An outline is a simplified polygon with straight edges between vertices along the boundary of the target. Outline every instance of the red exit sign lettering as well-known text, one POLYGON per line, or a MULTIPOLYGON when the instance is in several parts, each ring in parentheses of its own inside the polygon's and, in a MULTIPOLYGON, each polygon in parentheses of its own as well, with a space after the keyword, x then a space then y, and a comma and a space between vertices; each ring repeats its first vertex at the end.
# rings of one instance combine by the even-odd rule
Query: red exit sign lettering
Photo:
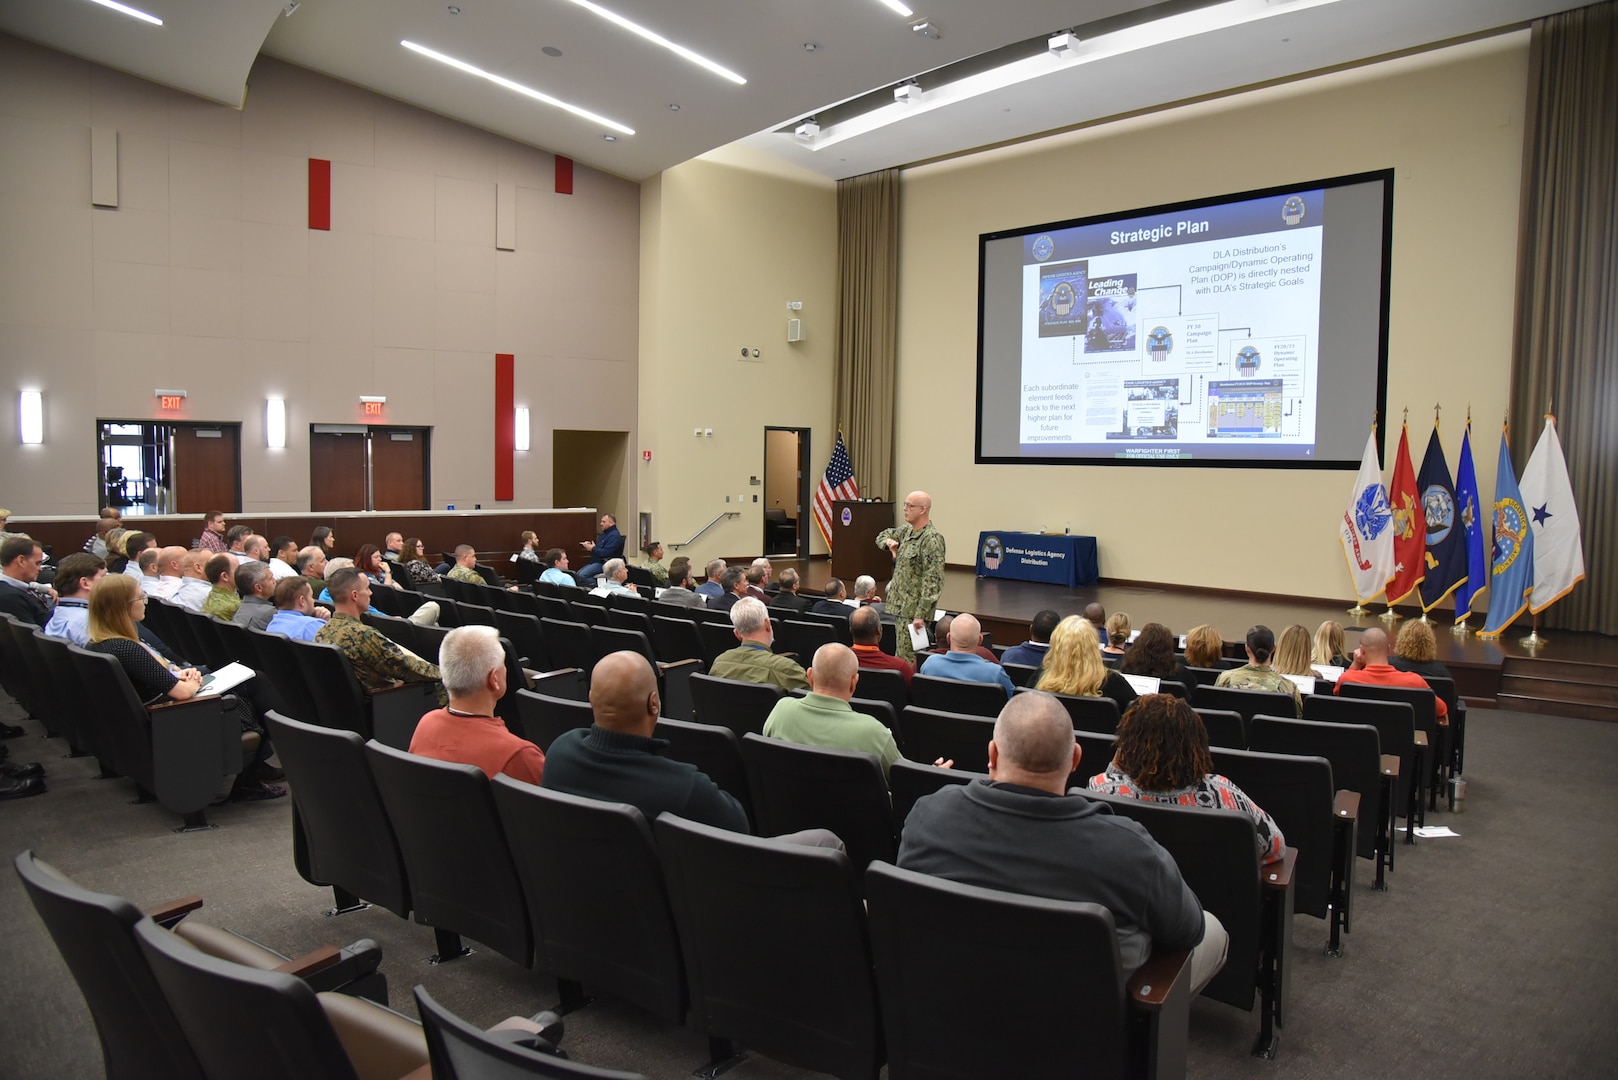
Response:
POLYGON ((163 395, 159 397, 160 409, 167 411, 176 411, 182 409, 186 398, 182 395, 163 395))
POLYGON ((362 407, 363 415, 368 416, 381 416, 383 413, 383 402, 363 402, 362 407))

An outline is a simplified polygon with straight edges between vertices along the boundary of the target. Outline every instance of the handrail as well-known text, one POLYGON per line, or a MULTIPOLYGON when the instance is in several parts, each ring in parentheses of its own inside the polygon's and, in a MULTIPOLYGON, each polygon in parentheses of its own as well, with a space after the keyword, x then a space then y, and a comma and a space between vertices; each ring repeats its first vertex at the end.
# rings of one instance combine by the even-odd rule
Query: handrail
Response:
POLYGON ((669 545, 671 550, 677 551, 693 543, 722 519, 741 516, 739 511, 727 511, 719 514, 690 539, 682 543, 673 543, 669 545))

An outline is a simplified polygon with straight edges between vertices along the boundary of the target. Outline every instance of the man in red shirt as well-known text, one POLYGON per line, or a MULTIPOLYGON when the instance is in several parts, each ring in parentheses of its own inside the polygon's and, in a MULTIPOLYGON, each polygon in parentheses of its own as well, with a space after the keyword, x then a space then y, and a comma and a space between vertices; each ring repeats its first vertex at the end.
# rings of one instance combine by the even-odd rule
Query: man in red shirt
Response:
MULTIPOLYGON (((1416 689, 1431 689, 1417 673, 1398 670, 1388 663, 1389 651, 1388 635, 1384 629, 1373 627, 1362 632, 1360 647, 1355 652, 1352 666, 1343 672, 1337 683, 1337 688, 1346 682, 1402 687, 1416 689)), ((1447 724, 1447 706, 1443 699, 1435 695, 1436 718, 1440 724, 1447 724)))
POLYGON ((413 754, 443 761, 475 765, 491 778, 499 772, 534 785, 540 784, 546 759, 538 747, 510 732, 493 711, 507 690, 506 659, 495 628, 486 626, 465 626, 450 630, 440 646, 439 668, 450 705, 422 716, 408 750, 413 754))
POLYGON ((881 631, 880 617, 874 608, 864 607, 851 611, 850 626, 854 651, 860 668, 899 671, 908 687, 915 670, 914 665, 908 660, 882 652, 879 646, 881 631))

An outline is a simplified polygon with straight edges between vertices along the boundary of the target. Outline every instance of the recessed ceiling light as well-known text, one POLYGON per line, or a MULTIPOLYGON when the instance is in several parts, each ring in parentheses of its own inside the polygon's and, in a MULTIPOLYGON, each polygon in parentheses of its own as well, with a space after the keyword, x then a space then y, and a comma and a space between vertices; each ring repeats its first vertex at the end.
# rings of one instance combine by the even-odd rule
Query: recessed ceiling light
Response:
POLYGON ((900 0, 880 0, 881 3, 901 16, 907 18, 913 15, 913 11, 900 0))
POLYGON ((541 48, 541 52, 546 55, 555 58, 560 57, 564 54, 562 50, 554 46, 547 45, 541 48))
POLYGON ((164 25, 162 19, 124 4, 116 2, 116 0, 90 0, 92 2, 130 17, 141 20, 154 25, 160 26, 164 25))
POLYGON ((681 110, 681 105, 677 103, 670 103, 668 106, 669 110, 672 111, 677 112, 681 110))
POLYGON ((745 85, 747 81, 744 77, 686 47, 673 42, 653 31, 589 0, 570 0, 574 4, 647 40, 673 52, 687 60, 739 85, 745 85))
POLYGON ((503 87, 627 135, 635 134, 634 129, 532 88, 489 72, 463 61, 407 40, 403 40, 399 43, 409 50, 469 74, 479 77, 503 87))
POLYGON ((618 136, 611 134, 604 134, 603 137, 604 141, 610 142, 614 142, 618 141, 618 136))
POLYGON ((803 50, 807 52, 814 52, 819 48, 818 43, 811 41, 805 41, 802 46, 803 50))
POLYGON ((451 4, 447 6, 447 11, 452 15, 459 15, 462 9, 457 5, 451 4))

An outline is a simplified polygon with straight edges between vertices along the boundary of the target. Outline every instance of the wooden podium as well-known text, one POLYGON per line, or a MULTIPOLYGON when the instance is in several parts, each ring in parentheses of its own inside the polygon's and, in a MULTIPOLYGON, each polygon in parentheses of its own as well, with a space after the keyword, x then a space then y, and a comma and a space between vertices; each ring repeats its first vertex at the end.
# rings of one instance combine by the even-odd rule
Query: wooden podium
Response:
POLYGON ((888 581, 892 576, 893 560, 888 553, 876 547, 876 538, 883 531, 895 525, 894 503, 889 502, 837 501, 832 503, 833 543, 831 562, 832 573, 844 581, 851 591, 855 577, 868 574, 880 584, 888 581))

